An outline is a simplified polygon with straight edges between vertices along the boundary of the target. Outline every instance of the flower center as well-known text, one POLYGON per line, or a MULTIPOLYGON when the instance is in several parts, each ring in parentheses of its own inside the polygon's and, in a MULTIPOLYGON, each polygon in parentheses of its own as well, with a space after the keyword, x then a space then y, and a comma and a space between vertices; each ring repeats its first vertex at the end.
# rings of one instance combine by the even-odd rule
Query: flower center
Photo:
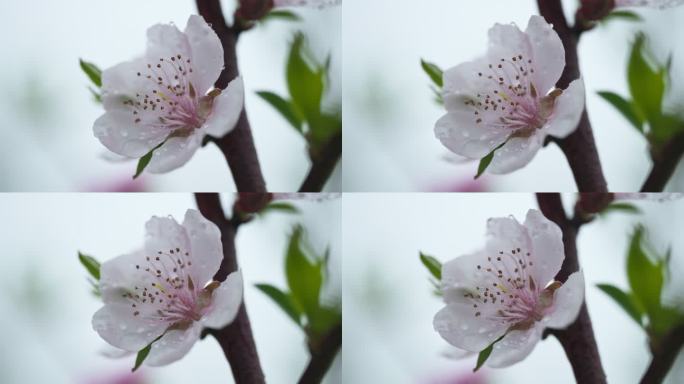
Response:
POLYGON ((143 271, 152 276, 152 282, 147 286, 135 286, 123 295, 130 303, 133 316, 140 316, 149 320, 167 322, 171 324, 180 324, 190 321, 197 321, 201 319, 205 305, 201 305, 200 297, 203 290, 197 288, 188 272, 188 267, 192 265, 189 253, 178 247, 170 250, 159 250, 155 256, 145 256, 145 263, 137 264, 133 267, 137 272, 143 271))
MULTIPOLYGON (((489 126, 504 128, 511 131, 513 135, 527 136, 543 126, 551 112, 543 110, 543 102, 545 98, 540 96, 530 76, 534 71, 533 59, 525 57, 522 53, 508 58, 500 58, 498 62, 489 64, 487 68, 475 75, 478 81, 484 80, 488 83, 485 89, 474 98, 466 97, 463 102, 473 110, 473 117, 475 124, 485 124, 489 126)), ((553 102, 549 106, 553 108, 553 102)))
POLYGON ((147 93, 137 93, 134 99, 123 100, 123 104, 129 106, 132 113, 134 123, 165 128, 173 134, 186 134, 197 128, 201 127, 206 119, 200 107, 200 98, 188 76, 193 70, 190 59, 178 54, 168 58, 161 58, 155 63, 148 63, 145 71, 136 73, 137 76, 151 82, 151 86, 147 88, 147 93))

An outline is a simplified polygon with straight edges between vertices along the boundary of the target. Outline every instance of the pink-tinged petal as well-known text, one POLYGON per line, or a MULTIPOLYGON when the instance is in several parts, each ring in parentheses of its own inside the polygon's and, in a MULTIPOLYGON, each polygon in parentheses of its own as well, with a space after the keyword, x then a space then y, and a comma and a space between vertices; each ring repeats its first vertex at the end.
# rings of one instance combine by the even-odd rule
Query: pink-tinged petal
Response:
POLYGON ((525 166, 531 161, 537 152, 542 147, 544 136, 536 132, 528 137, 516 137, 510 138, 504 146, 495 151, 492 161, 487 169, 488 172, 494 174, 503 174, 512 172, 525 166))
POLYGON ((214 99, 211 113, 207 119, 203 128, 207 134, 219 138, 224 136, 235 128, 237 122, 242 111, 244 99, 244 86, 242 78, 238 76, 230 82, 226 88, 214 99))
POLYGON ((548 283, 552 281, 560 269, 565 256, 561 230, 556 224, 549 220, 540 212, 536 210, 529 210, 524 224, 528 231, 531 244, 531 253, 535 256, 533 265, 529 267, 528 271, 534 278, 538 288, 544 288, 548 283))
POLYGON ((552 26, 545 21, 543 17, 536 15, 532 15, 529 21, 526 31, 532 47, 534 67, 535 71, 532 75, 536 87, 542 95, 554 88, 562 73, 565 66, 565 51, 562 43, 557 33, 553 30, 552 26))
POLYGON ((462 63, 446 70, 443 74, 443 92, 446 110, 450 110, 451 103, 448 102, 448 95, 452 93, 462 95, 466 95, 474 97, 483 89, 487 88, 491 84, 486 76, 480 76, 480 74, 484 75, 488 73, 488 62, 484 57, 473 61, 462 63))
MULTIPOLYGON (((117 303, 130 304, 128 299, 121 296, 136 287, 145 287, 156 281, 154 277, 149 273, 145 271, 145 252, 140 251, 120 256, 106 261, 101 265, 99 286, 104 304, 117 303), (140 267, 143 264, 143 268, 136 268, 136 266, 140 267)), ((143 310, 148 307, 142 307, 143 310)), ((133 313, 133 309, 129 312, 133 313)))
POLYGON ((186 355, 199 338, 202 327, 198 322, 194 322, 186 329, 175 329, 167 331, 162 338, 152 344, 150 352, 144 363, 149 366, 160 366, 172 363, 180 359, 186 355))
POLYGON ((580 118, 584 109, 585 101, 585 89, 583 79, 576 79, 570 83, 567 89, 563 90, 563 93, 556 99, 553 113, 543 130, 550 135, 560 138, 564 138, 577 129, 580 118))
POLYGON ((191 57, 191 51, 187 36, 180 31, 174 24, 157 24, 147 29, 147 44, 146 57, 148 64, 152 65, 152 70, 156 65, 161 63, 160 59, 169 60, 174 56, 174 62, 179 59, 176 57, 181 54, 181 60, 184 61, 191 57))
POLYGON ((188 236, 192 263, 189 267, 191 276, 192 276, 199 289, 212 280, 219 268, 220 264, 223 259, 223 254, 220 231, 216 225, 202 216, 198 211, 190 209, 186 211, 183 226, 188 236))
POLYGON ((112 303, 106 305, 96 312, 92 319, 92 325, 95 331, 106 341, 113 346, 129 351, 137 351, 143 348, 163 333, 167 326, 167 323, 146 319, 142 316, 133 316, 130 305, 122 303, 112 303))
POLYGON ((441 142, 446 147, 454 153, 473 159, 479 159, 485 156, 503 142, 504 142, 510 133, 504 129, 487 126, 483 124, 476 124, 471 111, 461 110, 459 111, 451 111, 438 120, 434 129, 435 135, 441 142))
POLYGON ((165 139, 169 132, 162 127, 152 127, 141 124, 136 124, 130 112, 120 109, 113 109, 101 116, 94 122, 93 129, 95 137, 99 139, 101 143, 111 151, 120 155, 135 158, 143 156, 165 139))
POLYGON ((192 61, 190 65, 193 69, 191 76, 193 80, 193 84, 199 94, 203 95, 212 87, 219 76, 224 66, 224 54, 222 45, 217 35, 200 15, 191 15, 188 20, 185 30, 192 54, 192 61))
POLYGON ((137 76, 137 72, 143 72, 146 67, 145 61, 142 58, 121 63, 106 69, 102 73, 102 95, 103 105, 107 111, 111 108, 123 108, 122 97, 133 98, 142 90, 149 88, 150 84, 149 80, 141 76, 137 76))
POLYGON ((243 291, 243 279, 240 271, 236 271, 228 275, 225 281, 221 283, 219 287, 214 290, 212 296, 212 303, 207 314, 202 318, 202 322, 207 328, 222 329, 234 320, 242 303, 243 291))
MULTIPOLYGON (((476 266, 482 263, 482 260, 486 260, 487 254, 481 251, 470 254, 464 255, 448 261, 443 264, 442 269, 442 274, 441 283, 444 294, 445 301, 448 302, 452 299, 451 295, 453 289, 470 288, 476 287, 481 279, 481 274, 477 272, 476 266)), ((461 300, 462 295, 454 291, 454 295, 453 300, 461 300)))
POLYGON ((179 168, 189 161, 201 144, 203 136, 200 131, 194 130, 187 137, 179 136, 171 137, 159 148, 155 150, 149 164, 145 170, 151 173, 164 173, 179 168))
POLYGON ((537 326, 533 326, 529 329, 525 330, 515 330, 511 331, 501 340, 495 344, 491 354, 486 362, 487 367, 500 368, 509 366, 523 360, 531 353, 537 343, 541 338, 543 327, 537 326))
POLYGON ((480 316, 475 316, 472 311, 472 304, 468 303, 450 302, 435 315, 433 322, 434 329, 448 342, 458 348, 474 352, 478 352, 485 348, 503 334, 507 330, 507 325, 501 322, 483 320, 489 315, 492 307, 483 306, 480 316))
POLYGON ((490 63, 496 66, 501 63, 502 67, 512 65, 518 65, 517 57, 521 55, 529 60, 532 53, 530 42, 527 36, 514 24, 501 24, 497 23, 488 31, 489 42, 487 54, 490 63), (514 57, 517 58, 515 62, 511 63, 514 57))
POLYGON ((584 300, 584 278, 582 270, 570 275, 564 284, 555 291, 552 311, 548 316, 546 326, 551 328, 562 329, 566 328, 576 320, 584 300))
POLYGON ((184 227, 179 224, 171 217, 160 217, 154 216, 144 224, 146 230, 145 243, 146 257, 154 258, 160 255, 159 252, 163 254, 176 255, 181 254, 180 257, 190 250, 190 241, 184 227))
POLYGON ((490 218, 487 222, 487 249, 491 256, 495 256, 501 251, 508 253, 519 248, 527 248, 528 238, 526 228, 522 225, 513 217, 509 216, 510 217, 490 218))

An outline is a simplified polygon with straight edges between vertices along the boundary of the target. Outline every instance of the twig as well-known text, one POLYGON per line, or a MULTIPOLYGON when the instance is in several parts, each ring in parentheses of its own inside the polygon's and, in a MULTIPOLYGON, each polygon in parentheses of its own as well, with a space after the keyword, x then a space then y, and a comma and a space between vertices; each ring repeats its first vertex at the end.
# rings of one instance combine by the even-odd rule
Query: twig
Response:
POLYGON ((673 174, 684 153, 684 134, 679 133, 664 144, 660 150, 653 154, 653 163, 651 171, 641 188, 640 192, 661 192, 665 187, 667 183, 673 174))
POLYGON ((342 343, 342 325, 340 324, 332 329, 325 335, 323 336, 319 345, 314 346, 310 346, 311 359, 306 369, 303 373, 299 380, 299 384, 320 383, 323 379, 339 350, 342 343))
MULTIPOLYGON (((607 192, 607 186, 601 166, 590 123, 585 106, 577 129, 565 139, 556 139, 555 141, 564 153, 572 170, 575 181, 580 192, 607 192)), ((574 29, 569 26, 564 15, 560 0, 537 0, 540 13, 553 27, 559 35, 565 49, 565 55, 566 65, 557 86, 562 89, 566 89, 570 82, 580 77, 580 72, 578 59, 577 46, 582 29, 574 29)))
POLYGON ((652 347, 652 360, 648 368, 640 382, 642 384, 652 384, 661 383, 667 375, 678 355, 684 343, 684 325, 681 325, 673 329, 661 339, 660 343, 652 347))
MULTIPOLYGON (((606 380, 588 312, 585 301, 582 305, 577 319, 565 330, 550 330, 550 334, 554 335, 562 345, 571 364, 577 383, 582 384, 605 384, 606 380)), ((562 205, 560 194, 555 194, 538 193, 537 200, 541 211, 548 219, 556 223, 562 229, 565 254, 565 258, 560 271, 555 278, 562 282, 566 281, 569 275, 579 270, 579 263, 577 254, 576 239, 579 227, 575 220, 569 219, 566 215, 562 205)))
POLYGON ((341 155, 342 149, 342 132, 341 131, 334 135, 325 144, 320 151, 312 156, 312 164, 308 174, 299 189, 299 192, 320 192, 323 188, 328 179, 332 173, 341 155))
MULTIPOLYGON (((261 383, 265 382, 245 305, 244 300, 234 321, 222 329, 209 331, 216 339, 223 350, 230 365, 236 383, 261 383)), ((223 248, 224 258, 214 279, 218 281, 223 281, 229 273, 238 270, 235 243, 235 236, 237 227, 225 217, 218 194, 195 193, 195 198, 199 209, 203 216, 218 226, 221 232, 221 239, 223 248)))
MULTIPOLYGON (((243 192, 265 192, 266 188, 253 140, 250 126, 244 106, 235 128, 228 134, 223 137, 214 140, 226 159, 230 168, 238 191, 243 192)), ((225 67, 215 85, 217 88, 224 89, 230 81, 239 75, 236 51, 237 40, 242 29, 237 27, 229 27, 226 23, 219 0, 196 0, 197 7, 200 14, 212 27, 218 36, 222 44, 224 52, 224 63, 225 67)))

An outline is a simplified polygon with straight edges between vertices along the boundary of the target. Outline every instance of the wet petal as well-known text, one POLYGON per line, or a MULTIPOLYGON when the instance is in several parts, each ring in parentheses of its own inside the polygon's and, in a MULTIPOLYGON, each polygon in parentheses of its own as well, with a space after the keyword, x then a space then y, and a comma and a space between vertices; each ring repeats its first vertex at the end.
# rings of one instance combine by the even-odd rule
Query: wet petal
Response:
POLYGON ((152 65, 154 70, 155 65, 161 62, 160 59, 168 60, 180 54, 185 59, 190 58, 191 49, 186 36, 173 24, 157 24, 147 29, 147 46, 146 57, 148 64, 152 65))
POLYGON ((152 275, 145 271, 146 264, 144 251, 141 251, 123 255, 102 263, 100 271, 100 289, 104 303, 118 303, 129 304, 129 300, 122 295, 134 291, 135 287, 149 286, 152 282, 156 281, 152 275))
POLYGON ((120 155, 134 158, 138 158, 144 155, 164 140, 168 134, 168 131, 162 128, 138 124, 134 122, 135 119, 131 113, 122 109, 116 109, 107 112, 95 121, 93 127, 94 136, 99 139, 101 143, 111 151, 120 155))
POLYGON ((477 124, 471 111, 460 110, 462 111, 451 111, 438 120, 434 129, 435 135, 442 143, 446 147, 454 153, 473 159, 479 159, 485 156, 503 142, 504 142, 510 133, 506 130, 487 126, 483 123, 477 124))
POLYGON ((189 267, 191 276, 200 289, 202 286, 212 280, 219 268, 220 264, 223 259, 223 252, 220 231, 216 225, 202 216, 197 210, 190 209, 186 211, 183 223, 183 227, 188 236, 190 253, 190 259, 192 263, 189 267))
POLYGON ((144 363, 149 366, 160 366, 169 364, 178 360, 185 356, 190 350, 194 344, 199 338, 202 327, 198 322, 194 322, 186 329, 182 330, 176 329, 167 331, 161 339, 153 343, 149 354, 144 363))
POLYGON ((219 287, 214 290, 212 296, 212 304, 207 314, 203 317, 202 322, 206 327, 217 329, 223 328, 234 320, 242 303, 243 291, 243 281, 241 271, 236 271, 228 275, 225 281, 221 283, 219 287))
POLYGON ((512 172, 523 167, 529 163, 537 152, 542 147, 544 135, 536 132, 529 137, 516 137, 510 138, 504 146, 496 151, 492 161, 487 171, 493 174, 503 174, 512 172))
POLYGON ((583 79, 577 79, 570 83, 567 89, 555 100, 554 111, 546 125, 543 129, 550 135, 560 138, 564 138, 576 130, 583 111, 585 106, 585 89, 583 79))
POLYGON ((584 278, 582 270, 570 275, 565 283, 559 288, 555 292, 552 312, 548 316, 548 321, 545 326, 552 328, 561 329, 566 328, 576 320, 584 300, 584 278))
POLYGON ((180 136, 171 137, 159 148, 154 151, 152 158, 146 169, 149 173, 164 173, 178 168, 187 163, 201 145, 203 136, 200 130, 194 130, 189 135, 184 137, 180 136))
POLYGON ((211 113, 207 119, 205 126, 205 132, 210 135, 219 138, 224 136, 235 128, 237 122, 242 111, 244 98, 244 85, 241 77, 235 77, 228 85, 214 100, 211 113))
MULTIPOLYGON (((529 59, 532 54, 531 46, 528 36, 524 33, 514 24, 502 24, 496 23, 488 32, 489 42, 487 55, 491 64, 496 65, 510 61, 515 57, 517 62, 517 58, 520 54, 525 58, 529 59), (502 63, 501 58, 505 60, 502 63)), ((512 64, 502 64, 502 66, 514 65, 512 64)))
POLYGON ((565 257, 561 230, 556 224, 549 220, 540 212, 536 210, 529 210, 524 224, 529 234, 531 245, 531 251, 534 256, 534 263, 530 268, 530 272, 534 278, 539 288, 543 288, 547 284, 552 281, 560 269, 565 257))
POLYGON ((521 361, 529 355, 541 338, 543 327, 532 327, 527 330, 515 330, 511 331, 501 340, 494 345, 492 352, 486 363, 488 367, 499 368, 506 367, 521 361))
POLYGON ((113 346, 129 351, 137 351, 143 348, 163 333, 167 326, 167 323, 146 319, 142 315, 134 316, 132 311, 130 305, 122 303, 113 303, 106 305, 95 313, 92 319, 92 325, 95 331, 106 341, 113 346))
POLYGON ((526 31, 533 51, 533 66, 535 71, 532 75, 535 84, 538 90, 542 93, 546 93, 554 87, 559 79, 565 67, 565 50, 558 34, 553 30, 552 26, 545 21, 543 17, 536 15, 530 17, 526 31))
POLYGON ((503 334, 506 330, 507 326, 501 322, 493 321, 487 321, 485 318, 490 314, 484 306, 479 316, 475 316, 473 309, 471 304, 452 302, 438 312, 435 316, 433 322, 434 329, 449 343, 458 348, 474 352, 478 352, 486 347, 503 334))
POLYGON ((224 66, 224 52, 220 40, 216 34, 200 15, 191 15, 188 20, 185 31, 192 54, 192 59, 191 63, 183 63, 188 65, 194 70, 190 76, 193 80, 193 84, 200 95, 204 94, 212 87, 219 76, 224 66))
POLYGON ((187 235, 185 228, 177 223, 172 217, 160 217, 154 216, 145 224, 146 234, 145 245, 146 255, 150 257, 156 257, 160 252, 177 255, 176 248, 179 248, 181 253, 188 252, 190 248, 190 241, 187 235))

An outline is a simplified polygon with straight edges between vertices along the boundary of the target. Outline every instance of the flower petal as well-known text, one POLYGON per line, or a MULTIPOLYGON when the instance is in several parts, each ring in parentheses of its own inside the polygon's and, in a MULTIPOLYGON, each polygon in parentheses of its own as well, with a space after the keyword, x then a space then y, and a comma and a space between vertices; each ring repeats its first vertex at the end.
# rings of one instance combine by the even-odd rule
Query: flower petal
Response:
POLYGON ((185 30, 192 54, 192 61, 190 64, 193 69, 191 76, 193 80, 193 84, 200 95, 204 94, 212 87, 219 76, 224 66, 224 54, 222 45, 217 35, 201 16, 195 15, 191 15, 188 20, 185 30))
POLYGON ((488 32, 489 44, 487 54, 490 64, 497 65, 501 62, 501 59, 508 60, 523 54, 524 59, 529 59, 532 54, 532 48, 528 36, 520 30, 518 26, 514 24, 502 24, 496 23, 488 32))
POLYGON ((504 142, 510 133, 507 130, 490 127, 484 124, 476 124, 471 111, 460 110, 462 111, 451 111, 439 119, 434 127, 435 135, 442 143, 446 147, 454 153, 473 159, 479 159, 485 156, 503 142, 504 142))
POLYGON ((162 146, 154 151, 151 159, 146 169, 149 173, 164 173, 178 168, 187 163, 201 145, 203 137, 202 131, 195 130, 185 137, 177 136, 168 138, 162 146))
MULTIPOLYGON (((435 315, 433 322, 434 329, 449 343, 458 348, 474 352, 478 352, 485 348, 503 334, 506 330, 507 326, 501 322, 495 321, 488 321, 485 319, 489 313, 483 313, 479 316, 475 316, 473 312, 472 304, 450 302, 435 315)), ((487 310, 491 306, 483 306, 483 310, 487 310)))
POLYGON ((168 325, 164 322, 159 322, 147 319, 143 316, 133 316, 130 305, 122 303, 111 303, 104 306, 93 315, 92 322, 93 329, 106 341, 115 347, 129 351, 137 351, 143 348, 164 332, 168 325))
MULTIPOLYGON (((100 291, 102 295, 103 302, 107 304, 114 303, 121 303, 129 305, 129 300, 121 296, 137 287, 147 286, 156 281, 150 273, 145 272, 144 267, 136 269, 136 265, 140 266, 145 264, 145 252, 139 251, 113 258, 102 263, 100 271, 101 275, 99 285, 100 291)), ((140 310, 146 310, 147 306, 141 306, 140 310)))
POLYGON ((585 106, 585 88, 583 79, 576 79, 569 84, 568 88, 564 90, 562 94, 556 99, 553 113, 543 130, 550 135, 560 138, 564 138, 576 130, 583 111, 585 106))
POLYGON ((570 275, 566 281, 561 287, 557 289, 554 295, 554 300, 553 309, 549 316, 546 326, 551 328, 562 329, 566 328, 576 320, 584 300, 584 278, 582 270, 570 275))
POLYGON ((168 131, 159 127, 153 127, 141 124, 135 124, 131 113, 122 109, 115 109, 107 112, 101 116, 94 122, 93 129, 94 135, 99 139, 101 143, 111 151, 120 155, 134 158, 138 158, 146 154, 164 140, 168 134, 168 131))
POLYGON ((190 241, 184 227, 177 223, 175 219, 171 217, 160 217, 154 216, 147 221, 145 227, 146 231, 145 250, 147 255, 156 255, 160 252, 166 253, 176 252, 175 249, 180 247, 180 252, 189 252, 190 248, 190 241))
POLYGON ((492 161, 487 169, 488 172, 494 174, 503 174, 512 172, 525 166, 531 161, 538 150, 543 146, 544 135, 537 132, 528 137, 515 137, 508 139, 506 144, 495 152, 492 161))
POLYGON ((202 216, 197 210, 189 209, 186 212, 183 224, 184 229, 189 237, 190 256, 192 263, 189 267, 191 276, 200 289, 207 283, 211 281, 218 270, 223 259, 223 252, 220 231, 216 225, 202 216))
POLYGON ((526 330, 515 330, 511 331, 501 340, 494 345, 492 352, 486 363, 487 366, 495 368, 507 367, 520 361, 527 357, 532 351, 541 338, 543 327, 538 326, 534 326, 526 330))
POLYGON ((207 119, 204 130, 208 134, 218 138, 225 136, 229 132, 233 130, 239 118, 243 108, 244 96, 244 86, 242 78, 238 76, 230 82, 226 88, 214 99, 211 113, 207 119))
POLYGON ((191 57, 191 51, 187 36, 180 31, 174 24, 157 24, 147 29, 147 43, 146 58, 149 65, 155 65, 159 63, 161 59, 170 60, 171 57, 175 57, 179 54, 183 56, 183 60, 191 57))
POLYGON ((224 282, 221 283, 219 287, 215 289, 212 295, 212 304, 208 313, 203 317, 202 322, 206 327, 217 329, 223 328, 234 320, 242 303, 243 291, 243 280, 241 271, 236 271, 229 274, 224 282))
POLYGON ((102 73, 102 95, 103 105, 106 110, 123 106, 121 96, 132 98, 149 88, 151 83, 144 77, 136 75, 139 72, 144 72, 145 68, 144 60, 142 58, 121 63, 106 69, 102 73))
POLYGON ((152 344, 150 352, 144 363, 149 366, 160 366, 169 364, 178 360, 185 356, 190 350, 194 344, 199 339, 202 327, 198 322, 194 322, 186 329, 175 329, 167 331, 162 338, 152 344))
POLYGON ((447 95, 452 93, 465 94, 474 97, 480 92, 490 86, 489 80, 485 77, 479 76, 480 73, 486 72, 488 63, 485 57, 476 60, 459 64, 446 70, 443 74, 443 93, 445 100, 445 107, 450 110, 449 103, 446 103, 447 99, 447 95))
POLYGON ((566 64, 565 59, 565 51, 561 39, 553 29, 551 25, 547 23, 543 17, 536 15, 530 17, 526 31, 531 44, 533 55, 533 66, 535 70, 533 74, 534 83, 538 90, 544 93, 555 87, 556 83, 559 79, 566 64))
POLYGON ((531 251, 534 256, 534 263, 530 268, 530 273, 534 278, 538 288, 544 288, 548 283, 552 281, 560 269, 565 257, 561 230, 555 223, 547 219, 541 212, 532 209, 527 212, 526 220, 524 224, 529 234, 531 245, 531 251))

